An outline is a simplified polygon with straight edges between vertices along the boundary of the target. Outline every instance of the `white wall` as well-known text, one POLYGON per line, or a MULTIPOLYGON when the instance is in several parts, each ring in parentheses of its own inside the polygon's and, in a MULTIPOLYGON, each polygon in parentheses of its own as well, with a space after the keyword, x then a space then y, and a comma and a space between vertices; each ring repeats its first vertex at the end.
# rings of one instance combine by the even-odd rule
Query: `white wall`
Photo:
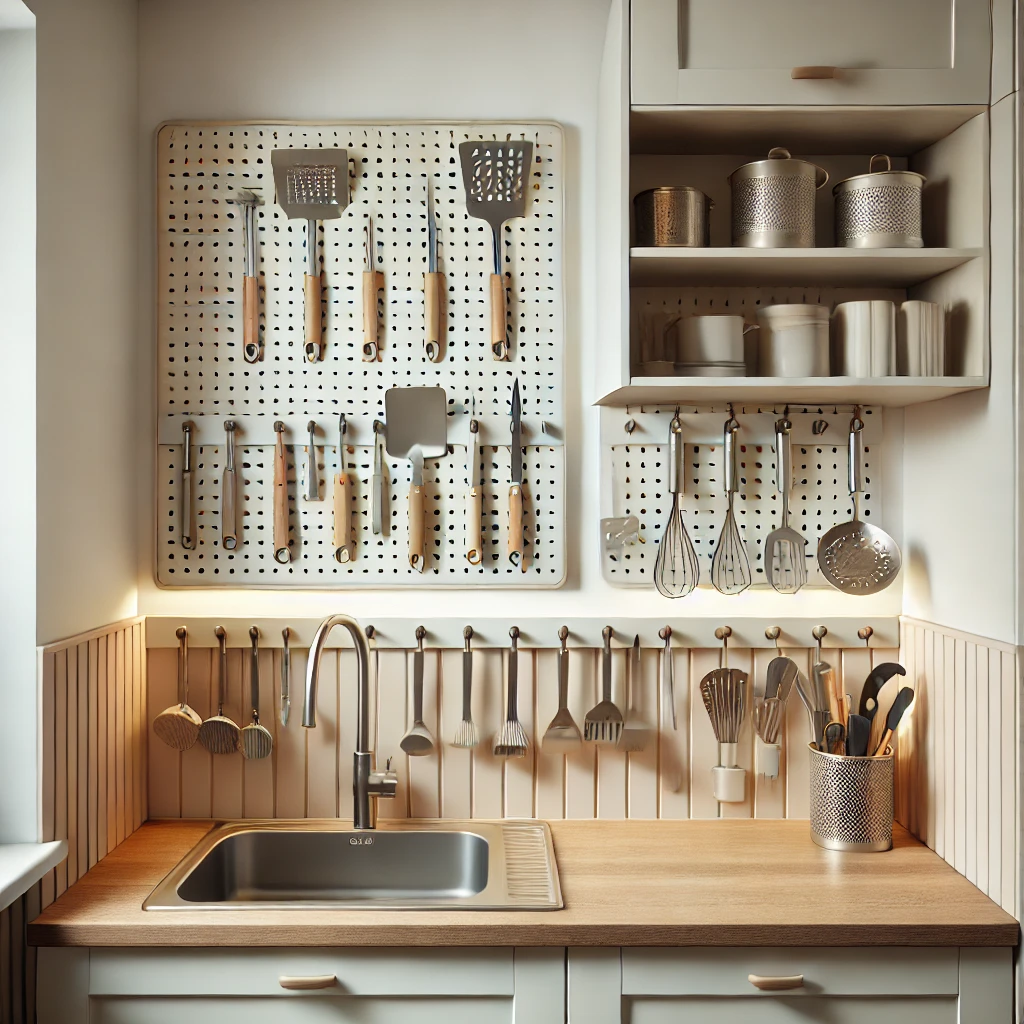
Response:
MULTIPOLYGON (((702 591, 681 602, 667 602, 652 591, 625 591, 605 585, 600 572, 598 536, 598 416, 581 402, 592 375, 595 294, 592 281, 594 244, 597 83, 609 0, 525 0, 513 7, 476 0, 447 0, 441 7, 408 0, 379 0, 369 3, 299 0, 286 6, 272 0, 140 0, 140 157, 145 194, 142 222, 143 299, 139 334, 146 338, 139 393, 152 395, 154 338, 153 194, 155 130, 163 120, 443 118, 450 119, 555 119, 565 127, 567 160, 566 255, 568 495, 569 577, 562 591, 513 593, 486 591, 434 594, 428 599, 435 615, 559 615, 701 616, 896 614, 901 600, 897 589, 870 600, 848 598, 835 592, 809 591, 787 600, 783 609, 773 593, 756 592, 732 598, 702 591), (486 26, 495 33, 489 42, 472 29, 486 26)), ((147 614, 318 614, 347 607, 362 616, 415 614, 424 601, 416 592, 290 593, 231 591, 161 591, 152 580, 152 424, 147 422, 139 453, 140 611, 147 614)))
MULTIPOLYGON (((0 792, 0 842, 36 839, 36 739, 34 730, 24 725, 36 721, 35 579, 35 453, 30 443, 4 445, 0 466, 5 482, 5 500, 0 503, 0 536, 8 537, 4 558, 4 585, 0 592, 0 695, 6 720, 17 726, 0 731, 0 778, 7 780, 0 792)), ((18 383, 8 389, 6 415, 11 423, 30 424, 35 420, 35 170, 35 31, 23 29, 0 31, 0 137, 5 141, 0 152, 0 195, 10 197, 0 207, 0 374, 5 381, 18 383)))

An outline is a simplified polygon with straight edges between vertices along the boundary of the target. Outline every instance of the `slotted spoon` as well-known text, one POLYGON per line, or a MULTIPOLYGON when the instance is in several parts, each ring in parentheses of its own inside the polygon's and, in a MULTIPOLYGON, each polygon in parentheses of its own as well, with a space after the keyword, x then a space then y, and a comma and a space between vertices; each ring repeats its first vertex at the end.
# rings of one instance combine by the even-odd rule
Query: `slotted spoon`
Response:
POLYGON ((504 221, 525 215, 527 189, 533 158, 533 143, 524 141, 501 141, 471 140, 460 144, 459 149, 468 214, 489 224, 492 230, 493 272, 490 277, 491 323, 491 347, 495 359, 507 361, 509 357, 506 284, 502 266, 501 237, 504 221))
POLYGON ((729 417, 724 427, 723 455, 725 488, 728 498, 728 510, 712 563, 712 583, 719 592, 726 595, 737 595, 750 586, 751 578, 749 563, 734 513, 734 500, 738 487, 738 472, 735 436, 741 426, 733 415, 729 417))
POLYGON ((771 584, 776 592, 784 594, 795 594, 807 583, 806 552, 806 541, 798 532, 789 526, 789 505, 792 476, 791 422, 786 418, 782 418, 775 423, 776 444, 777 487, 781 498, 781 525, 771 532, 765 542, 765 567, 771 584))

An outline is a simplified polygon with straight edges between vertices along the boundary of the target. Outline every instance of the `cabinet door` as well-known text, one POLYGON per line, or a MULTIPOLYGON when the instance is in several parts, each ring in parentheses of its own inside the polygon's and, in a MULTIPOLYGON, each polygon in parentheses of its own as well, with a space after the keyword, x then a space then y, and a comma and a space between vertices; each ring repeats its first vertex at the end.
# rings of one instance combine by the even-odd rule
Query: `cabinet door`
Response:
POLYGON ((876 1024, 958 1024, 957 998, 893 999, 863 998, 830 999, 824 998, 765 998, 756 999, 638 999, 626 1001, 623 1019, 631 1024, 705 1024, 712 1021, 716 1024, 807 1024, 814 1022, 833 1024, 862 1024, 866 1021, 876 1024))
POLYGON ((991 24, 989 3, 982 0, 795 0, 632 0, 631 80, 633 105, 705 104, 868 105, 987 104, 989 96, 991 24), (793 68, 810 66, 835 68, 835 78, 793 79, 793 68))

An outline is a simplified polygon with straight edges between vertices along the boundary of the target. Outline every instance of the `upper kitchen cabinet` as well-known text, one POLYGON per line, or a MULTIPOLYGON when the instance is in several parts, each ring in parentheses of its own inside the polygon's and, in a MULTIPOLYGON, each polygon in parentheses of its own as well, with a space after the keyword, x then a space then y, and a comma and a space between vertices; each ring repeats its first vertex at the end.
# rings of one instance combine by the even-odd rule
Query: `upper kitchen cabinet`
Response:
POLYGON ((989 103, 992 22, 989 0, 760 0, 631 0, 631 101, 634 106, 697 105, 983 105, 989 103))

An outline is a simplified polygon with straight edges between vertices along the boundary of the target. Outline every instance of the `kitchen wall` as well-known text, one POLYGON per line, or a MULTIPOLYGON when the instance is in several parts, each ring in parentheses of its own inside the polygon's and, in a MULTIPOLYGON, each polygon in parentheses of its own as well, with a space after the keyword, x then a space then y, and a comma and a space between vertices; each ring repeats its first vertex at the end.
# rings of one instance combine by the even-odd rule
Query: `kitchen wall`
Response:
MULTIPOLYGON (((773 592, 761 590, 730 598, 706 589, 671 605, 651 590, 627 591, 608 586, 601 577, 599 554, 599 424, 597 410, 589 406, 594 360, 608 357, 593 345, 596 295, 592 280, 596 216, 595 167, 597 87, 609 0, 526 1, 518 5, 506 31, 510 63, 496 66, 494 49, 479 42, 472 27, 509 13, 500 5, 454 0, 439 10, 408 0, 380 0, 372 4, 341 4, 318 0, 291 3, 287 18, 271 0, 140 0, 140 56, 139 157, 144 188, 141 242, 142 278, 139 336, 147 339, 140 369, 140 394, 153 394, 155 240, 154 227, 155 130, 163 120, 330 119, 553 119, 564 125, 566 148, 566 364, 568 581, 561 591, 517 593, 483 591, 430 594, 432 615, 500 617, 563 615, 570 604, 574 615, 652 617, 692 615, 728 618, 777 614, 780 605, 773 592), (511 58, 522 62, 516 75, 511 58)), ((146 422, 139 444, 139 609, 146 614, 212 615, 317 615, 347 609, 363 618, 421 614, 425 599, 410 589, 358 593, 219 591, 160 591, 153 581, 153 423, 146 422)), ((850 598, 830 590, 808 590, 786 600, 787 616, 896 615, 901 609, 898 589, 870 598, 850 598)), ((893 447, 886 470, 886 489, 899 509, 899 448, 893 447)), ((890 420, 896 437, 903 426, 898 410, 890 420)))

